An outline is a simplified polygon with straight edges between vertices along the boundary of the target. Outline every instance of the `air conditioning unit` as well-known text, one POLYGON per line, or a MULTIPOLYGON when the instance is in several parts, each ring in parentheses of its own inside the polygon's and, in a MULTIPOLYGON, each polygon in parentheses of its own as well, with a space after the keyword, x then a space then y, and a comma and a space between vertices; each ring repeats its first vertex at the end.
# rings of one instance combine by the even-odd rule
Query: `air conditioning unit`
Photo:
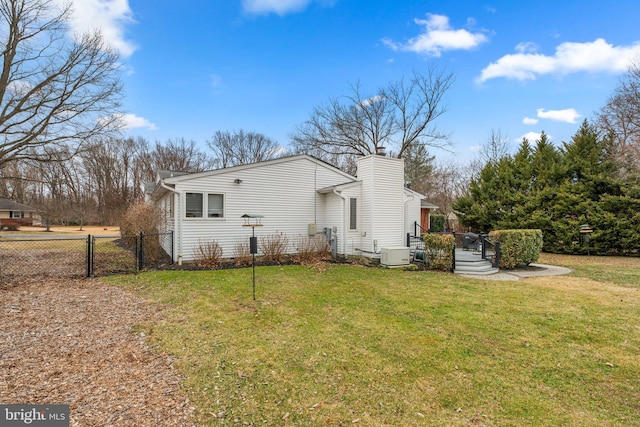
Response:
POLYGON ((407 247, 387 247, 381 249, 381 264, 387 266, 402 266, 410 264, 410 249, 407 247))

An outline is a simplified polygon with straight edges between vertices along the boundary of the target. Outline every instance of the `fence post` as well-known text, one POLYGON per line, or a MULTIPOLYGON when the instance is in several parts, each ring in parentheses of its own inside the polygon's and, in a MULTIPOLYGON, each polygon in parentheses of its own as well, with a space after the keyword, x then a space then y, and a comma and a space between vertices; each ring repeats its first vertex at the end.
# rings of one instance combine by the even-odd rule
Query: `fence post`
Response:
POLYGON ((499 268, 501 255, 500 242, 495 242, 494 247, 495 252, 494 263, 495 265, 492 266, 495 268, 499 268))
POLYGON ((139 244, 138 265, 138 271, 143 270, 144 266, 144 236, 143 232, 140 232, 139 237, 139 244))
MULTIPOLYGON (((451 272, 453 273, 455 270, 456 258, 455 254, 456 250, 455 240, 454 241, 454 243, 452 251, 452 263, 451 272)), ((455 239, 455 236, 454 238, 455 239)))
POLYGON ((486 260, 486 237, 485 235, 481 235, 481 258, 484 260, 486 260))
POLYGON ((87 235, 86 248, 86 252, 87 256, 86 261, 87 262, 86 267, 86 277, 91 277, 93 272, 92 269, 92 260, 93 258, 91 240, 91 235, 89 234, 87 235))

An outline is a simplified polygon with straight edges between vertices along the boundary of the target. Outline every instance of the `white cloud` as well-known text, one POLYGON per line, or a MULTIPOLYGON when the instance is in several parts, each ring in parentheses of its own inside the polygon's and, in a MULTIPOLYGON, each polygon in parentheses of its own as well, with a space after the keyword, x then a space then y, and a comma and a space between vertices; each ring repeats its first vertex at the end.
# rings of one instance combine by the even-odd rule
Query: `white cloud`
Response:
MULTIPOLYGON (((125 39, 125 29, 128 24, 134 23, 133 14, 129 6, 129 0, 72 0, 73 15, 70 22, 71 29, 74 33, 79 34, 89 31, 99 29, 107 43, 114 48, 124 57, 128 57, 136 50, 136 46, 129 40, 125 39)), ((68 0, 54 0, 58 5, 62 6, 68 0)))
POLYGON ((527 125, 535 125, 537 124, 539 120, 535 118, 532 118, 526 117, 523 119, 523 123, 527 125))
POLYGON ((476 153, 480 152, 481 148, 482 148, 481 145, 474 145, 469 147, 469 151, 476 153))
POLYGON ((579 72, 605 72, 618 73, 626 71, 630 61, 634 56, 640 54, 640 43, 637 42, 629 46, 613 46, 601 38, 591 42, 582 43, 566 42, 557 46, 555 54, 551 56, 544 55, 531 50, 535 46, 529 43, 519 44, 516 49, 518 53, 505 55, 497 61, 490 64, 482 70, 481 74, 477 79, 478 83, 494 78, 502 77, 519 80, 535 80, 537 76, 548 74, 557 74, 562 75, 579 72))
MULTIPOLYGON (((532 144, 536 143, 541 137, 541 133, 533 132, 528 132, 520 137, 520 138, 515 140, 513 141, 519 143, 525 138, 532 144)), ((548 134, 546 134, 548 140, 550 140, 553 138, 548 134)))
POLYGON ((546 110, 540 107, 537 111, 537 117, 539 118, 546 119, 574 124, 581 115, 573 108, 561 110, 552 110, 544 111, 546 110))
POLYGON ((157 130, 157 126, 151 122, 147 119, 133 114, 123 114, 118 117, 117 118, 119 122, 123 129, 127 129, 146 128, 152 131, 157 130))
MULTIPOLYGON (((273 13, 282 16, 287 14, 300 12, 308 7, 308 6, 313 0, 242 0, 242 5, 243 9, 246 13, 258 15, 273 13)), ((317 2, 329 6, 335 3, 336 0, 315 0, 317 2)))
POLYGON ((379 95, 374 95, 376 96, 371 97, 360 102, 360 106, 365 108, 370 106, 377 102, 378 102, 384 99, 383 97, 379 95))
POLYGON ((539 48, 535 43, 531 42, 523 42, 516 45, 515 50, 519 53, 536 53, 539 48))
POLYGON ((415 23, 425 27, 424 32, 417 36, 409 40, 404 44, 395 42, 389 39, 382 39, 383 43, 395 50, 408 51, 435 57, 440 57, 443 51, 454 50, 470 50, 488 41, 487 36, 480 32, 474 33, 464 29, 455 29, 450 26, 448 17, 443 15, 427 14, 427 20, 415 19, 415 23))
POLYGON ((8 83, 7 88, 7 92, 20 96, 25 96, 28 92, 34 88, 34 85, 30 82, 26 80, 15 80, 8 83))

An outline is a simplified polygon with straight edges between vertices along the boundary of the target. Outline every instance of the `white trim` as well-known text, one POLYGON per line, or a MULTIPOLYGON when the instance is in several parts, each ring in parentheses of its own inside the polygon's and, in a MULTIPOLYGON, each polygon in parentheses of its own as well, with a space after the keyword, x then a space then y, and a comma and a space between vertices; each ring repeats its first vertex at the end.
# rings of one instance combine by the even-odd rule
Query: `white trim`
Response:
POLYGON ((222 221, 226 220, 227 216, 226 210, 227 208, 227 197, 226 192, 202 191, 184 191, 184 197, 185 215, 181 218, 186 221, 222 221), (192 217, 186 217, 186 200, 187 194, 198 194, 202 195, 202 216, 192 217), (208 215, 209 195, 221 195, 223 198, 223 217, 209 217, 208 215))

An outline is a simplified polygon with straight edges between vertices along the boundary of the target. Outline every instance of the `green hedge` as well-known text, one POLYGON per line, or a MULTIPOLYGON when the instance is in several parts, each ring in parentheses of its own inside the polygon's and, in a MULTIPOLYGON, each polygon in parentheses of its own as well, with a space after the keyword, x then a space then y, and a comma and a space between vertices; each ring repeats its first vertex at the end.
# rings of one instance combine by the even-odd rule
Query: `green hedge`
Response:
POLYGON ((427 268, 445 271, 451 271, 453 267, 453 252, 455 245, 455 237, 451 234, 423 234, 422 237, 425 249, 425 264, 427 268))
POLYGON ((542 248, 543 242, 542 231, 538 229, 522 230, 495 230, 489 233, 489 239, 494 242, 499 242, 501 254, 500 263, 500 268, 510 269, 522 265, 528 265, 538 260, 542 248))
POLYGON ((431 214, 430 217, 430 231, 433 232, 443 232, 445 228, 445 215, 441 214, 431 214))

